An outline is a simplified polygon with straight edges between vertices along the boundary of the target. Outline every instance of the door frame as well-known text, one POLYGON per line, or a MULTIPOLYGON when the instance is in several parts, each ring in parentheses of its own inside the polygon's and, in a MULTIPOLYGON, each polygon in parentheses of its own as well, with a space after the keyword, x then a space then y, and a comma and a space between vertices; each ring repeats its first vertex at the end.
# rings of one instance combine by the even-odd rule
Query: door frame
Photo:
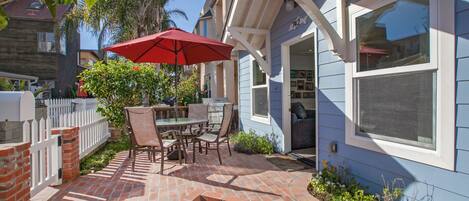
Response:
MULTIPOLYGON (((301 42, 307 39, 314 38, 314 67, 313 67, 315 91, 316 120, 315 124, 316 130, 316 158, 318 154, 318 108, 317 110, 318 102, 318 89, 317 62, 318 58, 317 45, 317 35, 316 28, 308 30, 302 34, 292 38, 286 41, 281 44, 281 55, 283 75, 283 81, 282 100, 283 104, 282 113, 283 118, 282 123, 282 129, 284 136, 284 142, 283 144, 284 152, 287 153, 292 151, 291 146, 291 114, 290 110, 291 102, 290 75, 290 46, 301 42)), ((316 159, 316 167, 317 169, 318 164, 316 159)))

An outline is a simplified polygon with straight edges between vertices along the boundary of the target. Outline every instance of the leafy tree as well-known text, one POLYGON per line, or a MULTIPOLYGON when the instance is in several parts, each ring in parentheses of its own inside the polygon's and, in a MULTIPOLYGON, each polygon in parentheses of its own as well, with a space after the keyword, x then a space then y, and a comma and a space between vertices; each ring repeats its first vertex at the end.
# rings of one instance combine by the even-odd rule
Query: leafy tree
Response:
POLYGON ((178 100, 178 104, 186 105, 188 104, 195 103, 199 102, 201 94, 198 86, 199 82, 198 72, 193 72, 189 74, 181 72, 183 71, 182 66, 177 66, 176 70, 174 65, 161 64, 161 69, 164 73, 169 79, 171 83, 172 87, 170 88, 169 95, 173 97, 177 94, 178 100), (177 84, 177 90, 176 92, 175 81, 177 84))
POLYGON ((123 126, 125 118, 123 108, 129 106, 136 106, 142 104, 142 94, 148 94, 149 98, 150 104, 156 104, 169 94, 167 94, 170 84, 168 78, 160 71, 155 71, 154 66, 149 64, 137 64, 124 60, 110 60, 106 63, 102 62, 98 62, 91 68, 82 72, 80 77, 84 82, 83 88, 97 98, 99 102, 98 110, 103 116, 107 117, 112 126, 119 128, 123 126))

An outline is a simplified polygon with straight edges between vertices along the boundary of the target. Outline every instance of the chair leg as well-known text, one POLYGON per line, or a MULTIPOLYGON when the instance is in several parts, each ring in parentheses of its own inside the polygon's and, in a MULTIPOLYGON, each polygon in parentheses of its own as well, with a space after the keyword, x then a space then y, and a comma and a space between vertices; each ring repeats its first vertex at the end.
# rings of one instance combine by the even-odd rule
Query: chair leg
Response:
POLYGON ((195 163, 196 159, 195 153, 196 147, 196 141, 193 141, 193 163, 195 163))
POLYGON ((156 151, 155 147, 152 147, 152 150, 153 162, 156 163, 156 151))
POLYGON ((181 145, 177 145, 178 156, 179 164, 182 165, 181 154, 181 145))
POLYGON ((202 146, 200 141, 198 142, 199 146, 199 153, 202 153, 202 146))
POLYGON ((130 159, 132 155, 132 148, 129 148, 129 152, 128 157, 130 159))
POLYGON ((161 167, 160 174, 163 175, 164 167, 164 149, 161 149, 161 167))
POLYGON ((186 147, 184 143, 181 143, 183 149, 184 157, 184 162, 187 163, 187 154, 186 147))
MULTIPOLYGON (((147 152, 148 158, 148 159, 151 163, 152 160, 151 151, 149 151, 147 152)), ((151 149, 153 148, 149 147, 146 149, 153 150, 151 149)))
POLYGON ((211 145, 207 142, 206 141, 205 154, 208 155, 208 150, 210 146, 211 145))
POLYGON ((217 148, 216 148, 219 160, 220 164, 221 166, 222 164, 221 155, 220 154, 219 147, 219 143, 217 143, 217 148))
POLYGON ((132 172, 134 172, 136 157, 137 152, 138 151, 134 150, 132 152, 132 172))
POLYGON ((227 143, 230 157, 231 156, 232 156, 231 150, 229 142, 229 138, 227 141, 227 143))

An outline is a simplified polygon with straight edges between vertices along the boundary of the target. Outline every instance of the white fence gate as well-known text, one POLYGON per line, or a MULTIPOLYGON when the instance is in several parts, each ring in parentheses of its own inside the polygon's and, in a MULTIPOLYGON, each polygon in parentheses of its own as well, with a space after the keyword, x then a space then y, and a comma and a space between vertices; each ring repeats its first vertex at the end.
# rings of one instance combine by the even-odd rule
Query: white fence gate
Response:
POLYGON ((47 116, 51 119, 53 128, 58 127, 59 127, 59 117, 64 114, 71 113, 76 111, 80 111, 92 109, 96 109, 97 107, 97 100, 95 99, 46 99, 48 100, 44 100, 45 105, 47 105, 47 116))
POLYGON ((31 144, 30 152, 31 158, 31 196, 35 195, 46 187, 52 184, 60 184, 61 180, 62 152, 59 136, 55 135, 51 135, 51 119, 42 119, 39 122, 34 119, 31 123, 27 121, 23 124, 23 132, 25 136, 30 136, 31 144))
POLYGON ((102 144, 106 142, 110 135, 108 128, 108 123, 106 119, 93 109, 89 110, 81 111, 60 115, 59 120, 59 126, 62 127, 76 126, 79 127, 79 154, 81 159, 90 153, 102 144))

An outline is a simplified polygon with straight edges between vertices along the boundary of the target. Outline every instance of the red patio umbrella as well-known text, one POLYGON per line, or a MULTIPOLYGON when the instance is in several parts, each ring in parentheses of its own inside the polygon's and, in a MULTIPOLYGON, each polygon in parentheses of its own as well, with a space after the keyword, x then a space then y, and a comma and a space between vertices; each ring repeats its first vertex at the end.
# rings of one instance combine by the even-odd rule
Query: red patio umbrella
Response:
MULTIPOLYGON (((188 65, 206 62, 222 60, 230 60, 233 46, 226 44, 194 34, 186 32, 176 28, 172 28, 167 31, 147 36, 121 43, 113 45, 104 49, 104 50, 114 52, 136 63, 158 63, 180 65, 188 65)), ((176 101, 175 105, 177 108, 177 96, 178 68, 175 66, 175 73, 176 101)))

